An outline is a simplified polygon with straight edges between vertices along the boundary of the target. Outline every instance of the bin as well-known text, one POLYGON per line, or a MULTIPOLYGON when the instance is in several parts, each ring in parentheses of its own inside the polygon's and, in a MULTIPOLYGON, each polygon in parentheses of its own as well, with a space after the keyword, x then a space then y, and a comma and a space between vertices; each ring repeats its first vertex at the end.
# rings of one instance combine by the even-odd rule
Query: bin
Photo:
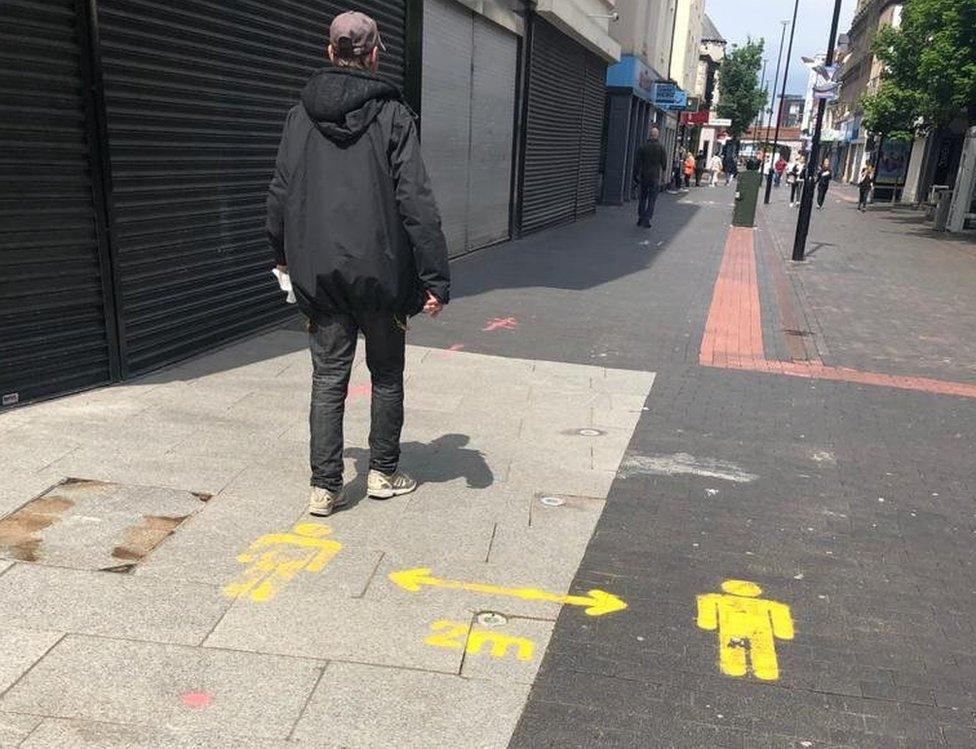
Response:
POLYGON ((755 217, 762 177, 758 171, 751 170, 741 173, 738 178, 732 222, 733 226, 755 227, 755 217))

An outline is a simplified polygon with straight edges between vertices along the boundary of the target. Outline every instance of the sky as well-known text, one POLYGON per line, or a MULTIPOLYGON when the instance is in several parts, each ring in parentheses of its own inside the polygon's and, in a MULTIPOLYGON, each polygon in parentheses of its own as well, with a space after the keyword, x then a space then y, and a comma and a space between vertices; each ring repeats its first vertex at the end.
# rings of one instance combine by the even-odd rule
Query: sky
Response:
MULTIPOLYGON (((765 56, 767 60, 767 78, 771 78, 775 71, 782 27, 779 21, 792 19, 794 0, 706 0, 705 10, 725 39, 730 43, 743 44, 747 38, 765 38, 765 56)), ((801 63, 801 57, 826 51, 834 0, 800 0, 786 92, 804 94, 809 70, 801 63)), ((842 0, 839 33, 846 32, 849 28, 857 0, 842 0)), ((788 25, 781 55, 785 58, 790 36, 790 28, 788 25)), ((777 98, 782 84, 783 66, 782 62, 776 94, 777 98)))

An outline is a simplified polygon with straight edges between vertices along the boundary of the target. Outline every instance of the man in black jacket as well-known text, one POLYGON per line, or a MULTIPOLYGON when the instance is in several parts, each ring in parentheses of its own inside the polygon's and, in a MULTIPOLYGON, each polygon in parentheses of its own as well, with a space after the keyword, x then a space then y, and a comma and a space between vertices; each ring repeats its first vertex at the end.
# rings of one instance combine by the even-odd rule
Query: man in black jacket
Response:
POLYGON ((650 131, 650 139, 639 147, 636 154, 634 170, 634 177, 640 188, 637 225, 649 228, 658 194, 660 190, 660 180, 667 163, 667 156, 664 148, 659 141, 659 129, 654 125, 650 131))
POLYGON ((406 319, 422 311, 435 316, 449 300, 450 276, 440 218, 420 152, 414 117, 395 86, 376 75, 382 43, 375 21, 362 13, 346 12, 331 23, 328 55, 334 66, 318 72, 307 82, 299 102, 287 115, 268 197, 268 234, 278 268, 289 273, 299 307, 308 318, 313 371, 310 423, 312 484, 309 512, 324 517, 343 505, 343 412, 359 331, 366 339, 366 358, 372 381, 370 459, 367 492, 373 498, 388 498, 413 491, 418 483, 399 469, 406 319))

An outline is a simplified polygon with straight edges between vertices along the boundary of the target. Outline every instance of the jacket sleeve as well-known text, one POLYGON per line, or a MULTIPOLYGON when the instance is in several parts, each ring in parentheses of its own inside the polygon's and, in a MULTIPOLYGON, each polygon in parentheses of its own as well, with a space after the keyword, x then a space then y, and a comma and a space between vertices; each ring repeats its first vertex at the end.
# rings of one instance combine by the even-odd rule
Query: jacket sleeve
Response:
POLYGON ((640 146, 636 152, 633 170, 633 181, 637 183, 640 179, 644 155, 644 149, 640 146))
POLYGON ((423 287, 444 305, 450 301, 450 274, 445 237, 442 232, 440 216, 432 191, 430 181, 423 162, 415 123, 412 114, 406 107, 398 106, 394 114, 390 161, 394 182, 396 202, 402 223, 409 237, 414 256, 415 266, 423 287))
POLYGON ((286 198, 289 176, 287 161, 289 133, 294 110, 292 110, 286 118, 277 154, 273 176, 269 188, 267 200, 267 215, 266 228, 268 240, 277 265, 287 265, 284 247, 284 205, 286 198))

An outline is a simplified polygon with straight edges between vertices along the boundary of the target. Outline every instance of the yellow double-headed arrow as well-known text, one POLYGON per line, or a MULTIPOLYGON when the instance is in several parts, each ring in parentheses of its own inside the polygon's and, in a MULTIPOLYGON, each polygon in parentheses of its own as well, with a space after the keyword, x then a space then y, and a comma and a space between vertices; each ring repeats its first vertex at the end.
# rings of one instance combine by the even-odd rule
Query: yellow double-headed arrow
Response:
POLYGON ((491 595, 502 595, 528 600, 547 601, 585 607, 585 613, 591 616, 600 616, 625 609, 628 605, 615 595, 596 589, 588 591, 586 596, 556 594, 533 588, 510 588, 488 584, 439 579, 432 576, 430 568, 417 568, 389 573, 389 579, 398 586, 408 591, 417 592, 424 586, 463 590, 491 595))

